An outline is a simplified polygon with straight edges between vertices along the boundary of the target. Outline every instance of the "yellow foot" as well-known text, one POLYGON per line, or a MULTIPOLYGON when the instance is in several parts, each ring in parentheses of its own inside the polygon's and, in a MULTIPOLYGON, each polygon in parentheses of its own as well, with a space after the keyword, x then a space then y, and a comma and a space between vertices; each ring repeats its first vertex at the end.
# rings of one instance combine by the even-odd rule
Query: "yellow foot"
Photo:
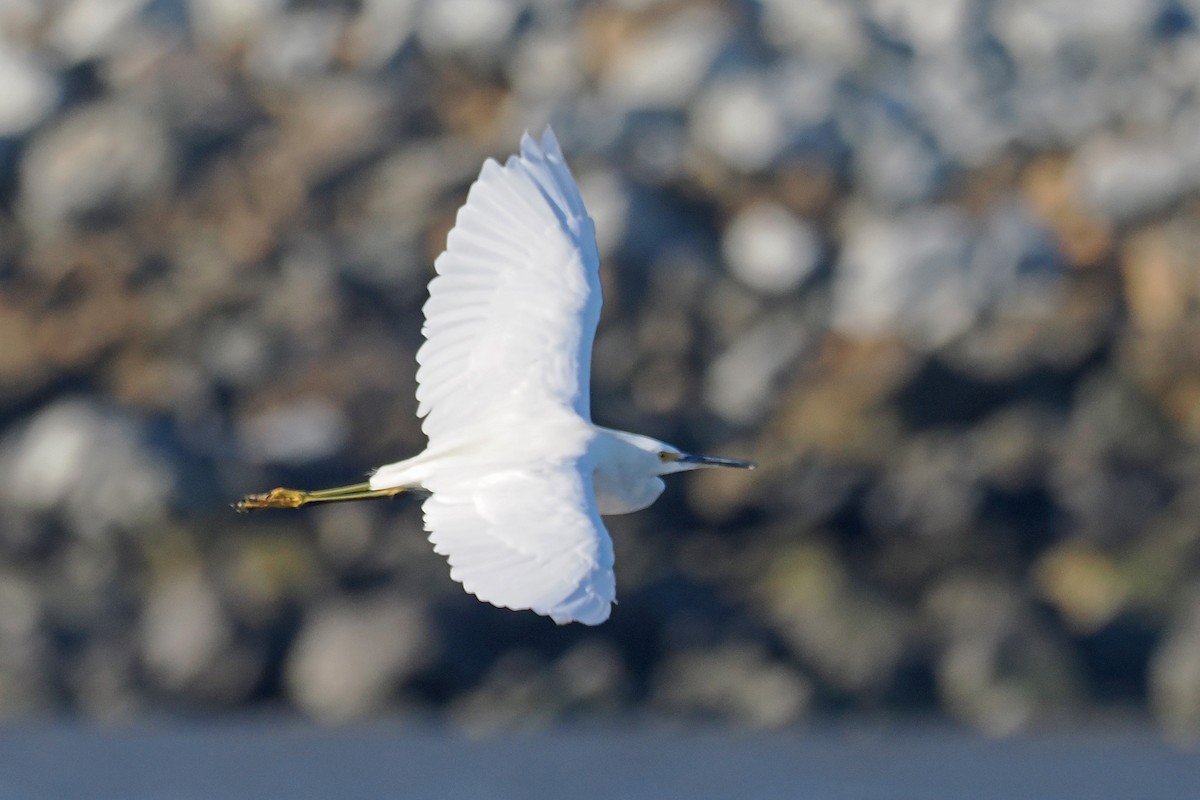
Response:
POLYGON ((255 509, 278 508, 298 508, 308 502, 307 492, 279 487, 274 489, 267 493, 247 495, 237 503, 237 510, 244 511, 255 509))
POLYGON ((314 491, 307 491, 278 487, 266 493, 247 495, 235 505, 238 511, 273 508, 298 508, 310 503, 335 502, 394 496, 406 491, 406 487, 397 487, 373 490, 365 483, 314 491))

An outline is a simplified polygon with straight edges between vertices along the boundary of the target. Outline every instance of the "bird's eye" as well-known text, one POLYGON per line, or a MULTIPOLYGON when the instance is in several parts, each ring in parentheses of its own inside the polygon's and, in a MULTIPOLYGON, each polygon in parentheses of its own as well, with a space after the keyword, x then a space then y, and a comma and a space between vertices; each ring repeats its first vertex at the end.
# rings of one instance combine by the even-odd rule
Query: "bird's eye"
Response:
POLYGON ((666 451, 659 451, 658 456, 660 461, 665 463, 669 460, 670 454, 666 451))

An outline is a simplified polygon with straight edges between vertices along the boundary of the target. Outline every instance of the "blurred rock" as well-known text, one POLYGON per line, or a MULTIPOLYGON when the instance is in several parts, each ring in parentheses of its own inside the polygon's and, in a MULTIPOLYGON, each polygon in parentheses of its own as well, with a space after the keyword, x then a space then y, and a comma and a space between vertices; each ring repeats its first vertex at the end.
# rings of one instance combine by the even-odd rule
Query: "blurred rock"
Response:
POLYGON ((1170 241, 1171 232, 1157 228, 1142 231, 1128 238, 1122 250, 1121 265, 1124 279, 1126 300, 1134 324, 1145 331, 1166 333, 1187 318, 1189 301, 1196 296, 1195 266, 1186 263, 1185 249, 1170 241))
POLYGON ((741 727, 762 728, 779 728, 796 722, 806 713, 813 690, 801 674, 781 663, 770 661, 758 646, 731 644, 715 651, 681 652, 669 658, 660 668, 652 701, 654 706, 674 713, 712 715, 741 727))
POLYGON ((481 731, 649 710, 775 727, 812 713, 922 708, 997 734, 1135 706, 1181 738, 1196 737, 1194 579, 1200 554, 1200 267, 1195 191, 1200 184, 1200 9, 1195 2, 1053 1, 771 0, 749 3, 364 0, 360 2, 23 0, 0 7, 0 598, 0 714, 57 712, 116 717, 159 706, 202 710, 284 703, 331 721, 416 706, 481 731), (506 158, 522 128, 536 131, 552 122, 597 224, 606 302, 593 358, 594 411, 605 424, 651 433, 700 451, 754 457, 764 468, 678 477, 658 505, 612 520, 622 603, 603 629, 561 628, 465 598, 423 536, 418 500, 236 517, 227 502, 274 485, 333 486, 423 446, 412 390, 427 278, 483 157, 506 158))
POLYGON ((1200 594, 1193 588, 1186 593, 1161 643, 1155 652, 1150 666, 1149 691, 1152 707, 1159 720, 1175 738, 1190 744, 1200 738, 1200 594))
POLYGON ((348 424, 341 410, 318 398, 299 399, 286 406, 269 410, 250 417, 245 421, 241 436, 243 450, 247 459, 253 462, 302 463, 326 458, 338 452, 346 442, 348 434, 348 424))
POLYGON ((968 0, 936 0, 930 3, 919 0, 874 0, 866 4, 866 17, 888 38, 908 46, 921 55, 938 52, 947 49, 961 41, 967 31, 971 6, 968 0))
POLYGON ((48 232, 60 225, 97 216, 107 217, 159 193, 168 187, 172 170, 168 141, 160 121, 138 108, 118 100, 82 108, 39 135, 33 140, 22 162, 20 208, 27 225, 34 231, 48 232))
POLYGON ((762 322, 739 338, 708 367, 705 383, 705 402, 712 409, 730 421, 745 424, 759 418, 772 401, 774 386, 779 375, 792 365, 808 342, 805 329, 788 315, 778 315, 762 322))
POLYGON ((959 573, 951 575, 931 589, 925 599, 925 608, 942 644, 936 667, 938 689, 950 713, 968 723, 996 735, 1011 734, 1038 722, 1071 715, 1080 702, 1075 666, 1062 644, 1026 618, 1031 613, 1012 589, 989 577, 959 573))
POLYGON ((835 0, 765 0, 762 18, 762 32, 766 39, 777 46, 785 47, 795 52, 811 54, 820 59, 833 61, 842 66, 852 66, 866 57, 870 49, 867 32, 862 24, 859 10, 835 0))
POLYGON ((122 38, 131 35, 131 29, 136 29, 136 17, 150 0, 71 0, 56 16, 47 36, 49 43, 72 64, 110 54, 122 46, 122 38))
POLYGON ((323 9, 307 9, 278 15, 255 39, 246 56, 247 69, 252 77, 266 83, 299 84, 328 73, 336 57, 344 24, 343 16, 335 11, 323 9))
POLYGON ((724 15, 713 7, 697 5, 670 12, 661 19, 644 26, 633 26, 633 33, 614 42, 598 42, 596 48, 604 63, 599 85, 603 96, 621 110, 682 108, 701 85, 728 33, 728 22, 724 15))
POLYGON ((1092 266, 1107 256, 1112 246, 1112 230, 1107 222, 1085 207, 1078 195, 1078 187, 1066 163, 1054 157, 1043 157, 1032 162, 1026 170, 1023 185, 1033 209, 1057 237, 1057 243, 1067 263, 1077 267, 1092 266))
POLYGON ((927 118, 927 123, 941 150, 960 163, 973 168, 983 167, 1003 158, 1005 149, 1017 136, 1016 126, 992 88, 1003 79, 1002 68, 993 62, 974 60, 969 56, 951 50, 923 60, 916 65, 917 100, 927 118))
POLYGON ((44 706, 50 701, 51 685, 50 676, 45 668, 50 651, 43 633, 42 602, 35 585, 26 578, 18 574, 7 572, 0 576, 0 716, 7 717, 30 713, 44 706))
POLYGON ((836 116, 839 134, 853 149, 853 177, 866 199, 880 206, 898 208, 917 203, 929 203, 938 191, 949 166, 943 154, 922 128, 915 107, 918 98, 900 92, 907 88, 907 83, 894 89, 890 87, 857 103, 838 104, 836 116))
POLYGON ((50 112, 58 100, 59 88, 52 74, 31 58, 0 42, 0 84, 6 88, 0 94, 0 137, 8 137, 23 134, 44 119, 50 112))
POLYGON ((277 155, 287 166, 300 171, 298 177, 308 182, 324 181, 352 166, 378 146, 391 100, 382 92, 361 80, 351 79, 314 79, 310 76, 279 110, 281 138, 277 155))
POLYGON ((423 5, 416 26, 417 35, 423 44, 434 52, 450 52, 468 55, 475 59, 489 53, 496 53, 505 42, 517 20, 521 7, 517 0, 445 0, 441 2, 423 5))
POLYGON ((757 75, 739 75, 720 78, 702 92, 695 103, 690 129, 695 141, 735 171, 749 173, 760 171, 771 165, 786 143, 786 133, 772 89, 763 78, 757 75))
POLYGON ((427 663, 433 655, 434 637, 422 612, 411 604, 388 595, 353 601, 334 601, 316 609, 305 623, 289 655, 286 670, 288 693, 299 708, 323 721, 340 722, 371 713, 396 692, 403 680, 427 663))
POLYGON ((60 517, 76 534, 88 537, 99 537, 112 533, 114 529, 132 529, 164 515, 173 487, 171 471, 145 444, 145 432, 138 422, 85 399, 64 399, 46 407, 18 430, 9 432, 0 445, 0 496, 7 507, 60 517))
POLYGON ((993 31, 1018 62, 1031 69, 1044 66, 1046 60, 1057 58, 1068 60, 1072 47, 1083 49, 1102 63, 1123 62, 1137 51, 1154 24, 1158 4, 1153 2, 1127 2, 1123 0, 1102 0, 1094 5, 1094 14, 1079 15, 1071 0, 1051 0, 1047 2, 1032 2, 1028 0, 1003 0, 995 9, 993 31))
POLYGON ((821 254, 821 244, 816 232, 805 222, 796 218, 780 206, 769 203, 757 203, 743 210, 730 222, 723 236, 723 252, 733 274, 750 287, 765 294, 780 294, 797 289, 816 267, 821 254))
POLYGON ((785 449, 793 453, 815 451, 841 462, 856 463, 863 461, 877 462, 893 451, 902 432, 898 427, 895 411, 887 405, 885 398, 904 384, 917 365, 917 357, 908 348, 889 342, 866 342, 853 340, 847 342, 827 341, 819 363, 815 364, 805 380, 790 387, 778 406, 779 412, 775 420, 780 434, 789 443, 785 449))
POLYGON ((831 160, 837 157, 835 151, 841 142, 822 141, 820 127, 833 121, 835 108, 839 100, 839 72, 826 62, 798 57, 781 61, 765 78, 775 104, 779 107, 788 138, 806 137, 805 145, 831 160))
POLYGON ((1189 173, 1188 166, 1165 142, 1120 140, 1106 137, 1093 140, 1076 152, 1072 165, 1080 185, 1079 194, 1089 206, 1111 221, 1120 223, 1139 219, 1164 210, 1196 186, 1199 176, 1189 173))
POLYGON ((940 549, 969 532, 984 498, 980 481, 982 466, 979 454, 968 442, 956 437, 936 433, 910 437, 901 451, 893 454, 865 501, 864 510, 868 520, 879 530, 896 534, 902 532, 943 540, 940 549))
POLYGON ((294 536, 286 538, 263 535, 248 535, 224 541, 210 559, 218 568, 214 582, 220 592, 225 613, 234 624, 257 630, 270 630, 278 621, 319 593, 326 577, 320 570, 311 540, 294 536))
POLYGON ((196 570, 174 576, 159 585, 149 596, 142 620, 141 649, 147 666, 158 684, 169 690, 179 692, 189 688, 206 676, 230 645, 233 633, 221 609, 217 595, 207 580, 196 570))
POLYGON ((418 0, 364 0, 359 13, 349 24, 348 36, 349 40, 348 50, 350 59, 365 69, 378 69, 391 60, 412 34, 416 15, 420 5, 418 0))
POLYGON ((1093 633, 1114 618, 1126 602, 1129 592, 1127 581, 1109 557, 1083 545, 1068 544, 1052 549, 1043 555, 1036 566, 1033 574, 1040 591, 1063 615, 1072 627, 1084 633, 1093 633))
POLYGON ((551 15, 546 24, 527 32, 522 36, 510 62, 510 76, 514 91, 527 100, 537 102, 552 102, 557 98, 580 90, 586 80, 584 60, 575 33, 563 17, 555 18, 551 15))
POLYGON ((775 559, 758 588, 761 606, 773 621, 775 628, 803 663, 810 664, 821 679, 841 691, 867 694, 881 690, 891 678, 901 656, 905 634, 903 617, 868 594, 856 591, 832 551, 819 544, 793 545, 775 559))
POLYGON ((253 38, 255 34, 270 24, 286 4, 285 0, 188 0, 187 8, 192 27, 203 41, 219 48, 231 48, 253 38))
POLYGON ((973 324, 981 300, 964 267, 969 251, 970 235, 966 219, 952 208, 914 210, 894 217, 879 217, 863 209, 856 209, 843 221, 847 234, 835 277, 833 301, 833 321, 835 328, 855 336, 876 336, 901 331, 917 348, 933 348, 947 343, 973 324))
POLYGON ((146 702, 142 692, 140 665, 136 657, 136 647, 124 634, 106 639, 98 638, 90 642, 84 651, 68 666, 68 682, 74 703, 88 716, 104 720, 126 720, 144 709, 146 702))
POLYGON ((453 720, 470 733, 485 734, 501 730, 538 728, 552 723, 555 718, 580 710, 602 713, 620 700, 625 691, 621 658, 613 648, 599 641, 585 641, 575 646, 554 662, 547 663, 526 649, 515 648, 501 656, 479 686, 455 702, 450 709, 453 720))

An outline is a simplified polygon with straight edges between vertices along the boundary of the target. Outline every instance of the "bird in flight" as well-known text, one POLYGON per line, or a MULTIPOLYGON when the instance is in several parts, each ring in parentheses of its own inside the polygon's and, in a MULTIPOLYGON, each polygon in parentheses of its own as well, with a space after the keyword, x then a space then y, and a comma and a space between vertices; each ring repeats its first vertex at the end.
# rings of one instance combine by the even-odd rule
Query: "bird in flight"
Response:
POLYGON ((638 511, 652 504, 664 490, 663 475, 706 467, 754 468, 749 461, 690 454, 650 437, 594 425, 590 410, 590 360, 602 302, 595 228, 552 130, 547 128, 540 143, 526 132, 519 153, 502 165, 488 158, 458 213, 445 250, 437 259, 424 310, 423 343, 417 353, 418 412, 429 446, 419 455, 377 468, 365 483, 314 491, 280 488, 242 498, 237 509, 296 508, 310 504, 392 496, 413 490, 429 493, 423 504, 424 524, 435 550, 448 559, 451 577, 482 601, 515 610, 531 610, 561 623, 598 624, 608 619, 615 596, 613 544, 600 516, 638 511))

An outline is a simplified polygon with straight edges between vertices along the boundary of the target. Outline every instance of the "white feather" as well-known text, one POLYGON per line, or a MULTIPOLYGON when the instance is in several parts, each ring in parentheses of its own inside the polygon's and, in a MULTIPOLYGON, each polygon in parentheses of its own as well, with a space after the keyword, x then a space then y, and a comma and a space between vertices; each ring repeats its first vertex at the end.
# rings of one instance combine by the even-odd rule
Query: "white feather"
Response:
POLYGON ((511 609, 530 609, 558 621, 597 624, 608 618, 615 596, 612 543, 599 514, 629 513, 649 506, 664 490, 663 475, 706 467, 753 468, 750 462, 684 453, 651 437, 594 426, 590 419, 589 380, 591 349, 602 303, 594 227, 552 132, 548 128, 540 144, 526 133, 519 154, 502 166, 486 161, 450 233, 446 251, 437 258, 422 330, 427 339, 418 352, 418 409, 430 445, 418 456, 378 468, 369 481, 369 493, 359 484, 312 492, 281 488, 244 498, 239 509, 286 507, 395 494, 397 489, 426 488, 425 523, 435 550, 448 558, 452 577, 482 600, 511 609))
POLYGON ((589 448, 594 432, 590 422, 589 383, 591 348, 602 305, 594 227, 552 131, 547 130, 540 144, 526 133, 519 154, 502 166, 486 161, 448 237, 447 250, 436 259, 423 330, 426 340, 418 352, 417 397, 429 448, 419 457, 380 468, 371 478, 372 489, 417 484, 433 492, 424 505, 425 524, 436 551, 448 557, 452 577, 482 600, 511 609, 530 609, 559 621, 597 624, 607 619, 615 595, 612 543, 597 510, 589 448))

